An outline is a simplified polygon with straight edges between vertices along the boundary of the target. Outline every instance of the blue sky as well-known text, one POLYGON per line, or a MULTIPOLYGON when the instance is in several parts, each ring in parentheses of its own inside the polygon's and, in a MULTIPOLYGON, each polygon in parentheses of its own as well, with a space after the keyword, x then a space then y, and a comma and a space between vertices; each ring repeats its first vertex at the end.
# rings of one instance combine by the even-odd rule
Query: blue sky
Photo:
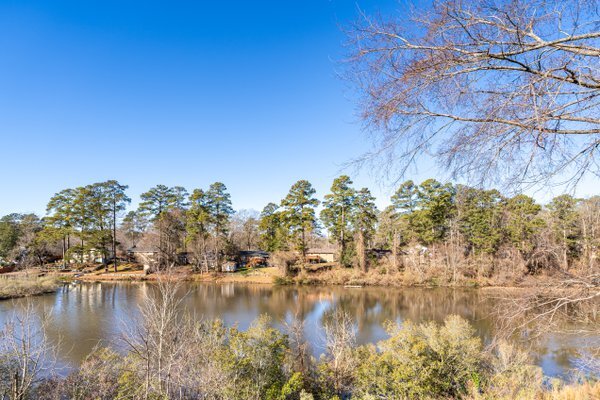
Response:
MULTIPOLYGON (((356 19, 358 7, 368 13, 406 10, 397 0, 374 0, 216 1, 0 1, 0 174, 1 180, 0 215, 15 211, 43 213, 49 196, 62 189, 113 178, 130 186, 129 194, 136 204, 140 193, 157 184, 182 185, 191 190, 220 180, 228 186, 236 209, 251 208, 259 210, 269 201, 279 201, 297 179, 309 179, 322 197, 345 163, 371 146, 360 127, 351 90, 335 74, 344 53, 342 26, 356 19)), ((370 186, 382 206, 393 189, 380 184, 370 172, 347 170, 358 186, 370 186)), ((415 180, 440 174, 427 163, 421 164, 415 180)))

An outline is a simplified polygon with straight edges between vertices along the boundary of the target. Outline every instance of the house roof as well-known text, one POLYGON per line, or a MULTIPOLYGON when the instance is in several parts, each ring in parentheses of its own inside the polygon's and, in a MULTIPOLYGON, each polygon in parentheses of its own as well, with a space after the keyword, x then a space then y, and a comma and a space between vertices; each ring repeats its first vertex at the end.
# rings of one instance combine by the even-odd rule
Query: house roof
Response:
POLYGON ((239 251, 239 255, 249 257, 269 257, 269 253, 265 251, 259 250, 241 250, 243 251, 239 251))
POLYGON ((156 248, 148 247, 140 247, 134 246, 127 249, 128 254, 129 253, 158 253, 158 251, 156 248))
POLYGON ((376 253, 383 254, 392 253, 392 250, 387 249, 371 248, 373 249, 368 249, 368 251, 376 253))
POLYGON ((312 254, 310 253, 319 254, 335 254, 336 252, 336 251, 332 249, 320 248, 311 248, 307 250, 307 254, 312 254))

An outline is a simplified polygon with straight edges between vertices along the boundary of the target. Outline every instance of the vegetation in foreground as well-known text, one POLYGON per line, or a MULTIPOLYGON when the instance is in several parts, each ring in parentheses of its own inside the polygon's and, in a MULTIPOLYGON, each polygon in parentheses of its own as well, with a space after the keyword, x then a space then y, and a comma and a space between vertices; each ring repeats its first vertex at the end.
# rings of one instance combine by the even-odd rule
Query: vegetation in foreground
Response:
POLYGON ((58 280, 52 277, 14 277, 6 278, 0 279, 0 300, 37 295, 55 292, 54 291, 58 288, 58 280))
POLYGON ((0 336, 0 398, 7 399, 311 399, 556 399, 588 399, 600 395, 600 384, 592 380, 579 380, 568 385, 557 380, 545 381, 540 368, 532 365, 525 353, 502 341, 485 348, 468 322, 457 316, 449 316, 443 324, 389 323, 386 328, 390 337, 373 345, 356 346, 354 322, 344 313, 334 310, 325 317, 325 352, 318 360, 314 358, 304 337, 302 323, 295 321, 289 323, 284 333, 272 327, 268 316, 259 317, 247 331, 225 326, 221 321, 199 321, 186 318, 176 284, 160 282, 155 291, 148 294, 139 321, 121 336, 127 353, 119 354, 108 348, 100 348, 88 356, 79 368, 66 376, 58 376, 45 360, 51 359, 55 348, 43 333, 47 320, 38 320, 29 308, 7 323, 0 336))

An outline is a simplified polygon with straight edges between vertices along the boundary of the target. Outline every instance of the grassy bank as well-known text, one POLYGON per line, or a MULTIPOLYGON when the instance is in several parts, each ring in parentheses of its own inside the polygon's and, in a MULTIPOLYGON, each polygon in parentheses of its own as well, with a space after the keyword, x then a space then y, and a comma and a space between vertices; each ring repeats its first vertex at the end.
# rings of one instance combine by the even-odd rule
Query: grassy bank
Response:
POLYGON ((0 278, 0 300, 38 295, 55 292, 59 285, 58 279, 52 277, 34 277, 12 276, 0 278))
MULTIPOLYGON (((189 266, 175 267, 171 271, 171 277, 182 281, 203 282, 228 283, 273 284, 275 278, 280 276, 279 270, 274 267, 243 269, 239 271, 231 273, 218 273, 214 272, 206 273, 194 273, 189 266)), ((111 268, 108 273, 103 270, 91 271, 83 274, 76 272, 61 273, 60 275, 66 277, 72 277, 78 280, 85 281, 156 281, 160 276, 160 274, 147 274, 140 268, 123 267, 119 266, 118 271, 114 272, 111 268)))
MULTIPOLYGON (((319 285, 347 285, 393 287, 461 287, 465 288, 482 287, 530 287, 553 281, 553 277, 547 274, 529 275, 516 279, 481 275, 467 276, 439 267, 427 267, 420 270, 410 269, 399 271, 383 266, 376 266, 364 272, 355 268, 344 268, 335 263, 296 265, 288 276, 284 276, 282 269, 273 266, 256 268, 242 269, 235 272, 220 273, 213 271, 206 273, 194 272, 191 266, 178 266, 170 269, 171 277, 181 281, 223 283, 319 285)), ((153 281, 158 279, 161 274, 146 274, 141 266, 133 264, 120 264, 116 273, 111 267, 107 273, 102 267, 76 269, 66 272, 56 272, 57 276, 66 279, 103 282, 116 281, 153 281)))
POLYGON ((310 267, 302 268, 295 276, 277 279, 277 283, 297 284, 302 285, 347 285, 370 286, 399 287, 421 286, 434 287, 442 286, 465 287, 494 286, 506 286, 484 279, 461 279, 453 282, 451 277, 441 276, 420 276, 409 271, 389 271, 385 269, 378 268, 365 272, 352 268, 343 268, 338 266, 331 268, 327 268, 319 269, 312 266, 310 267))

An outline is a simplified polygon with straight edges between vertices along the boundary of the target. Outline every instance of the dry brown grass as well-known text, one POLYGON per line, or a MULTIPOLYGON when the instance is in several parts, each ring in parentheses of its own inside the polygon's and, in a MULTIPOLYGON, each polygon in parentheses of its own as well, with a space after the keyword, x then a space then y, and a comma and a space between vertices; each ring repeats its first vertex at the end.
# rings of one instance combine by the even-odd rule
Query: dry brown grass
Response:
POLYGON ((542 399, 547 400, 591 400, 593 399, 600 400, 600 382, 595 383, 586 383, 579 385, 573 385, 565 386, 561 388, 553 390, 545 395, 542 399))
POLYGON ((6 299, 30 296, 54 292, 58 287, 59 283, 54 277, 42 277, 38 278, 24 277, 12 277, 8 278, 0 278, 0 299, 6 299))

